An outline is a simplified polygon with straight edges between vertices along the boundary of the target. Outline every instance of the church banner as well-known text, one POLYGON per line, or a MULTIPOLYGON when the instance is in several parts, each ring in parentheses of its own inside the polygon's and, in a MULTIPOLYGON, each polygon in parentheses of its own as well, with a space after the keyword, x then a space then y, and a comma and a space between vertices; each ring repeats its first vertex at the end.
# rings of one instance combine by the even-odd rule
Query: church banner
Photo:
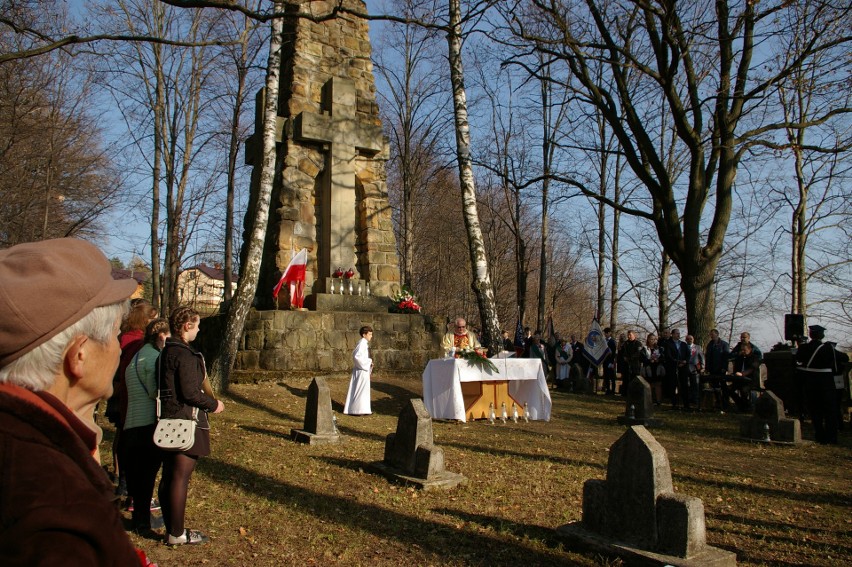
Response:
POLYGON ((598 320, 595 318, 592 322, 591 328, 584 343, 583 354, 593 365, 600 366, 603 360, 610 351, 598 320))

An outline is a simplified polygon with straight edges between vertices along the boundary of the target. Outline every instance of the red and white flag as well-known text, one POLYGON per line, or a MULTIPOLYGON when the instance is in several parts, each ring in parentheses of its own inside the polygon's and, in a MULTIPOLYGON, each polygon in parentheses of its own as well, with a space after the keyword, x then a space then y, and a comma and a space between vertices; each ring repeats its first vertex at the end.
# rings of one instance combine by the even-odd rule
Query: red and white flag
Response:
POLYGON ((277 299, 281 288, 286 281, 290 286, 291 306, 299 308, 303 307, 304 296, 303 292, 305 283, 307 259, 307 249, 304 248, 294 255, 273 291, 273 298, 277 299))

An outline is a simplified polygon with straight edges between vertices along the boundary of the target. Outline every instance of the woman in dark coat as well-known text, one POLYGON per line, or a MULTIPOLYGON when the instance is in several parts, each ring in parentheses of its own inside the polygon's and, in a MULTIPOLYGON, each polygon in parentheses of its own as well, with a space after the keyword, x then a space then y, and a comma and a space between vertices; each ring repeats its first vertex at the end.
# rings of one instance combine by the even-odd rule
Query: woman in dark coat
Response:
POLYGON ((210 439, 207 412, 220 413, 224 408, 223 403, 206 394, 202 388, 206 372, 203 356, 190 347, 189 343, 195 339, 198 333, 200 320, 199 313, 188 307, 179 307, 171 315, 169 320, 172 336, 168 339, 159 357, 158 378, 161 409, 160 418, 193 419, 193 410, 197 408, 197 425, 194 445, 186 451, 164 451, 163 472, 158 494, 166 530, 166 543, 170 545, 195 544, 208 542, 207 536, 200 531, 184 529, 187 492, 190 478, 199 457, 210 455, 210 439))

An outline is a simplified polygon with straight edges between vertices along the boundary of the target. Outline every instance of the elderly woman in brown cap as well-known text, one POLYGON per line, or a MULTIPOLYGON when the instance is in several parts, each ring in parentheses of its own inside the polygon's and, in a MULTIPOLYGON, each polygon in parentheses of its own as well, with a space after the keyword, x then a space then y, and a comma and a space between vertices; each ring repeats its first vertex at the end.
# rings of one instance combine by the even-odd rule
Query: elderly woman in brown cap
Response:
POLYGON ((112 280, 109 261, 95 246, 77 239, 63 239, 18 245, 0 252, 0 448, 0 468, 5 476, 0 486, 0 565, 140 565, 140 560, 123 528, 113 494, 113 485, 92 455, 97 449, 95 431, 77 416, 112 392, 112 380, 119 358, 118 327, 127 309, 127 299, 136 288, 135 280, 112 280))

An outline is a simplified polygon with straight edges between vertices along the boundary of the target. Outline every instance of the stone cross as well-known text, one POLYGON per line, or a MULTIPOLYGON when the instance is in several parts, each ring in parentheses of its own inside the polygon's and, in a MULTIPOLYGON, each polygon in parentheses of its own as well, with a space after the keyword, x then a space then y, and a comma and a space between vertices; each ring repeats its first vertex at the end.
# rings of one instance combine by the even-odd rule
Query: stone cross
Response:
POLYGON ((323 211, 321 240, 318 247, 319 274, 330 275, 334 267, 357 268, 355 248, 356 230, 355 171, 355 160, 359 151, 374 154, 382 151, 384 142, 380 126, 356 121, 356 92, 354 80, 334 76, 327 81, 323 88, 324 109, 322 114, 304 111, 297 115, 294 122, 294 138, 300 141, 328 144, 330 148, 326 155, 326 166, 320 189, 321 210, 323 211))

